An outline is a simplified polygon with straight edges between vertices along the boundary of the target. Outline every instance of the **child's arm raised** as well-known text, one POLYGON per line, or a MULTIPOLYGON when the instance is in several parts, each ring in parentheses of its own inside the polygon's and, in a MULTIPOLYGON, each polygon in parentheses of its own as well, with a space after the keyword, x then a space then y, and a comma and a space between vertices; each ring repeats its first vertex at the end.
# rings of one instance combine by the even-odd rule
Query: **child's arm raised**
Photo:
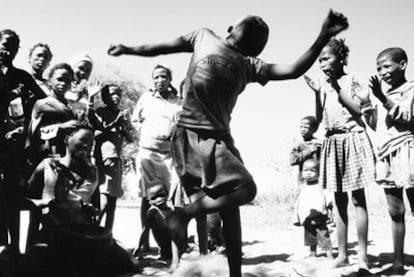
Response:
POLYGON ((167 54, 183 52, 192 52, 192 48, 187 42, 182 39, 182 37, 178 37, 170 41, 163 42, 136 46, 126 46, 122 44, 111 45, 108 50, 108 54, 112 56, 118 56, 127 54, 130 55, 145 56, 149 57, 163 54, 167 54))
POLYGON ((306 72, 312 65, 315 61, 322 50, 331 37, 335 35, 348 28, 348 24, 347 19, 343 14, 335 12, 330 10, 328 15, 323 24, 321 31, 316 40, 313 44, 295 63, 287 65, 281 64, 272 64, 270 70, 269 75, 270 73, 269 79, 273 80, 277 80, 292 79, 297 78, 306 72))

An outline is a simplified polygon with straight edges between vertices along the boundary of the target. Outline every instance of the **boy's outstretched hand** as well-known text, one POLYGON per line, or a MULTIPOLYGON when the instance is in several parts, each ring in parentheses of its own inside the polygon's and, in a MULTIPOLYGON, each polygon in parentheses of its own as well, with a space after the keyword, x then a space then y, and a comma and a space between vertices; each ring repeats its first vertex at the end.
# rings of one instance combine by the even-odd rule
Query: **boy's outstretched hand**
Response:
POLYGON ((326 34, 329 37, 335 36, 335 35, 348 28, 349 24, 347 19, 342 13, 336 12, 331 9, 328 15, 323 24, 322 29, 322 33, 326 34))
POLYGON ((125 49, 127 48, 125 46, 121 44, 116 44, 118 45, 110 45, 110 46, 107 52, 109 54, 107 55, 115 56, 119 56, 126 53, 125 49))

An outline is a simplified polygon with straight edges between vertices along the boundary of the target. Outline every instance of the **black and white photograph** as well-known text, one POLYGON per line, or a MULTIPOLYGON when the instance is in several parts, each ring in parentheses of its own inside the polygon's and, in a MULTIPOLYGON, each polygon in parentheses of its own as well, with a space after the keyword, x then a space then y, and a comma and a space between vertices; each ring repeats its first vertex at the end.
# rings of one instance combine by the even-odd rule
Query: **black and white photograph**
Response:
POLYGON ((0 18, 0 277, 137 277, 141 276, 204 277, 311 277, 414 276, 414 70, 410 60, 414 55, 414 2, 407 0, 290 0, 226 0, 195 1, 187 0, 71 0, 0 0, 2 10, 0 18))

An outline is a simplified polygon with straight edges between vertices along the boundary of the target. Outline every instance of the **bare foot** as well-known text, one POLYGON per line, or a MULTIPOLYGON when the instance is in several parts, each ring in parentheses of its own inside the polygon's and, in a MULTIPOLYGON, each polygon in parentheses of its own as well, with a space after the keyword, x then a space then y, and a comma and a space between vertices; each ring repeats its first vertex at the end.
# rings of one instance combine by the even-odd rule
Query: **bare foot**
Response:
POLYGON ((357 275, 355 276, 360 277, 373 276, 375 275, 371 273, 368 269, 360 268, 359 268, 357 272, 357 275))
POLYGON ((178 248, 180 253, 181 253, 185 250, 187 238, 187 230, 188 220, 185 216, 184 212, 182 208, 176 208, 176 209, 167 213, 166 216, 169 232, 170 230, 171 237, 172 239, 176 244, 178 248))
POLYGON ((333 263, 333 267, 338 268, 348 266, 350 265, 349 262, 348 258, 347 258, 338 257, 334 259, 333 263))
POLYGON ((390 276, 403 276, 406 272, 403 265, 399 266, 394 265, 380 272, 381 275, 390 276))
POLYGON ((359 261, 359 269, 367 270, 368 272, 369 268, 369 265, 368 258, 366 257, 362 258, 360 258, 359 261))

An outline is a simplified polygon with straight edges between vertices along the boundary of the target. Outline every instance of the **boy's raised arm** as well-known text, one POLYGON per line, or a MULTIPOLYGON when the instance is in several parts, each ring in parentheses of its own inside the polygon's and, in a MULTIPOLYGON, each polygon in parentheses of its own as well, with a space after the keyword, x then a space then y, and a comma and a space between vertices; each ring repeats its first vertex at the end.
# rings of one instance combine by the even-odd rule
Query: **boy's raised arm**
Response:
POLYGON ((328 15, 323 23, 321 31, 316 40, 313 44, 295 63, 291 64, 272 64, 270 70, 270 80, 277 80, 292 79, 297 78, 306 72, 312 65, 315 61, 325 45, 326 45, 329 39, 344 30, 348 28, 348 24, 347 19, 343 14, 330 10, 328 15))
POLYGON ((162 54, 166 54, 184 52, 192 52, 192 48, 181 36, 170 41, 163 42, 150 44, 146 44, 137 46, 126 46, 122 44, 111 45, 108 50, 108 54, 112 56, 118 56, 126 54, 130 55, 147 56, 147 57, 160 55, 162 54))

